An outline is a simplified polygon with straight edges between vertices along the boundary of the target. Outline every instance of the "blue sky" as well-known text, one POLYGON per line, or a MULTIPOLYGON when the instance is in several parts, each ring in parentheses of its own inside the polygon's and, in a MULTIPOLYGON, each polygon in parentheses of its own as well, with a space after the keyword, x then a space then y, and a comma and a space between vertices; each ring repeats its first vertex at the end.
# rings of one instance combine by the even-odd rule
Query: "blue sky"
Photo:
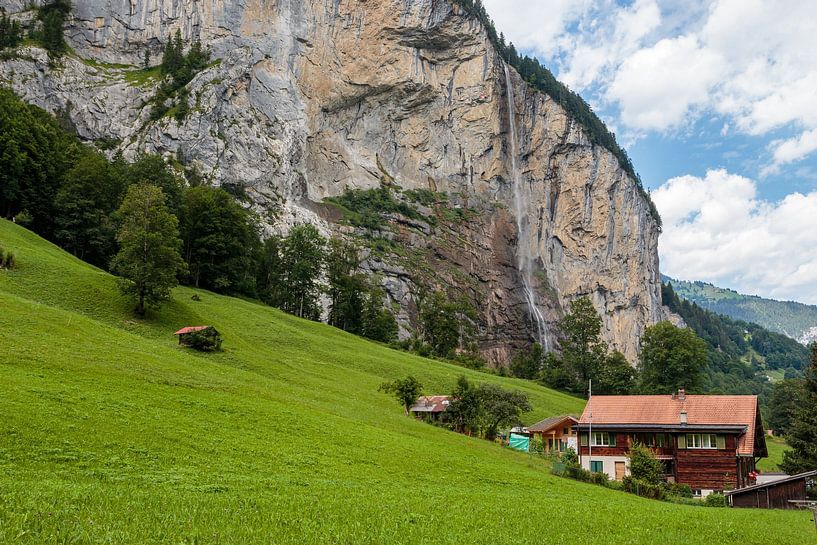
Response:
POLYGON ((814 41, 817 36, 817 4, 811 1, 779 0, 483 0, 498 29, 524 53, 537 56, 563 81, 583 95, 625 146, 664 218, 665 227, 659 245, 663 273, 679 278, 708 281, 746 293, 817 304, 817 58, 814 41))

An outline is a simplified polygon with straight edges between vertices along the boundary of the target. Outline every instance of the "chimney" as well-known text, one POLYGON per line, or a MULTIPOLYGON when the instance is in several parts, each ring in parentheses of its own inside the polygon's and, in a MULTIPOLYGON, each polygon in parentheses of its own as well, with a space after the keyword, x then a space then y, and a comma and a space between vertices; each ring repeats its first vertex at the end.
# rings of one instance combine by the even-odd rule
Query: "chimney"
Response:
POLYGON ((685 389, 680 389, 679 388, 677 398, 678 396, 678 400, 683 401, 685 400, 685 389))
POLYGON ((686 411, 682 411, 681 413, 680 411, 680 423, 683 425, 687 425, 688 422, 687 413, 686 411))

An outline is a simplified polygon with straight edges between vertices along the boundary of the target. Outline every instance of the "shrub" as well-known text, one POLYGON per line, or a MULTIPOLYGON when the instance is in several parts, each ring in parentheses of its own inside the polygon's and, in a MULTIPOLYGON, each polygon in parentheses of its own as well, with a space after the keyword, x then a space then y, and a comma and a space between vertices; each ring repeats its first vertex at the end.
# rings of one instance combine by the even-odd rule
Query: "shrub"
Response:
POLYGON ((726 507, 726 499, 724 495, 719 493, 712 493, 705 498, 704 502, 705 506, 710 507, 726 507))
POLYGON ((664 487, 660 485, 637 479, 631 476, 626 476, 623 480, 623 487, 625 491, 642 497, 661 500, 665 498, 664 487))
POLYGON ((568 447, 560 456, 560 461, 565 464, 566 467, 572 467, 579 468, 579 459, 576 451, 572 447, 568 447))
POLYGON ((654 485, 660 484, 663 479, 663 467, 660 461, 656 458, 654 453, 644 445, 636 443, 631 447, 629 455, 630 474, 634 479, 654 485))
POLYGON ((593 472, 590 477, 590 482, 597 485, 603 486, 607 486, 609 481, 609 477, 606 473, 602 472, 593 472))
POLYGON ((693 498, 693 493, 691 488, 689 485, 676 483, 668 483, 667 486, 667 493, 676 496, 683 498, 693 498))
POLYGON ((184 343, 187 346, 196 350, 207 352, 216 351, 220 349, 223 340, 217 331, 213 328, 209 328, 204 330, 190 333, 185 336, 184 343))
POLYGON ((14 253, 10 251, 6 251, 0 246, 0 268, 7 269, 12 269, 15 264, 15 257, 14 253))

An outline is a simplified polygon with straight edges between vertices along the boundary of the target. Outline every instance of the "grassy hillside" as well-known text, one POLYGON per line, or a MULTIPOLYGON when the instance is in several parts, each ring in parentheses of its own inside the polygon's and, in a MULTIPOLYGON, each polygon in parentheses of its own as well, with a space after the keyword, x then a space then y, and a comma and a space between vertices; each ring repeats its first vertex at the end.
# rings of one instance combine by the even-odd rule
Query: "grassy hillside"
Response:
POLYGON ((0 480, 0 543, 176 543, 511 543, 540 541, 546 525, 549 539, 580 544, 598 543, 599 527, 609 543, 705 543, 802 543, 814 535, 808 513, 709 509, 660 503, 550 476, 542 463, 485 441, 464 437, 406 418, 393 399, 376 391, 380 381, 412 373, 425 383, 429 392, 447 392, 459 374, 526 390, 535 406, 528 420, 581 409, 581 401, 524 382, 483 375, 380 347, 322 325, 302 321, 253 303, 188 289, 176 289, 173 302, 144 322, 132 319, 129 303, 116 294, 114 279, 8 222, 0 221, 0 245, 16 252, 19 268, 0 272, 0 480), (226 337, 223 354, 199 355, 178 347, 171 333, 180 326, 205 323, 216 325, 226 337), (555 525, 544 523, 553 519, 571 521, 555 525))
POLYGON ((784 334, 801 342, 805 343, 817 340, 817 306, 788 301, 779 301, 744 295, 732 290, 720 288, 708 283, 679 281, 665 277, 663 282, 671 282, 677 294, 684 299, 694 302, 706 309, 735 319, 758 324, 774 332, 784 334))
POLYGON ((768 457, 760 461, 757 468, 762 472, 776 472, 780 471, 779 465, 783 460, 783 453, 791 448, 786 444, 785 439, 778 437, 767 437, 766 440, 768 451, 768 457))

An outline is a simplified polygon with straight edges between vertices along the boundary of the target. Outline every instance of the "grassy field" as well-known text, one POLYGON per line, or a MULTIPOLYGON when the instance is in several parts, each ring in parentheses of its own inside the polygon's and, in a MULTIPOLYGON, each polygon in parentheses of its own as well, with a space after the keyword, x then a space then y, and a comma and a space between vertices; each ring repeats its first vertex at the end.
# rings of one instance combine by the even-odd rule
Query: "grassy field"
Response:
POLYGON ((775 472, 780 471, 779 465, 782 461, 784 452, 790 449, 783 438, 777 437, 766 437, 766 441, 768 450, 768 457, 763 459, 759 462, 758 467, 761 472, 775 472))
POLYGON ((20 267, 0 274, 0 543, 168 544, 297 543, 531 543, 545 540, 578 544, 605 542, 620 544, 807 543, 815 537, 808 513, 713 509, 661 503, 551 476, 541 462, 484 441, 464 437, 406 418, 394 400, 376 389, 383 380, 415 374, 432 394, 448 392, 459 374, 527 391, 535 408, 526 420, 580 410, 582 401, 521 381, 492 377, 387 349, 319 324, 305 322, 257 304, 188 289, 176 289, 173 301, 146 321, 134 320, 128 303, 117 294, 113 278, 74 259, 22 229, 0 219, 0 245, 15 252, 20 267), (201 355, 178 347, 171 333, 180 326, 212 323, 225 335, 224 353, 201 355))

